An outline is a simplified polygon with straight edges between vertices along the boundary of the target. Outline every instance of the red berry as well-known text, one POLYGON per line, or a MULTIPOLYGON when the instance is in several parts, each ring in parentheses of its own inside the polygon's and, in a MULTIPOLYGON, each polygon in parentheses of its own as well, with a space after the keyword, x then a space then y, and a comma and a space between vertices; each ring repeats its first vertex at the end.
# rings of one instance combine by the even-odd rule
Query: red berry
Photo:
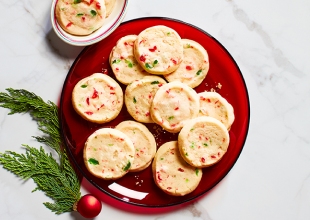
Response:
POLYGON ((102 205, 100 201, 94 196, 90 194, 86 194, 88 195, 84 195, 78 202, 77 205, 77 210, 83 217, 88 218, 93 218, 97 216, 100 212, 102 208, 102 205))

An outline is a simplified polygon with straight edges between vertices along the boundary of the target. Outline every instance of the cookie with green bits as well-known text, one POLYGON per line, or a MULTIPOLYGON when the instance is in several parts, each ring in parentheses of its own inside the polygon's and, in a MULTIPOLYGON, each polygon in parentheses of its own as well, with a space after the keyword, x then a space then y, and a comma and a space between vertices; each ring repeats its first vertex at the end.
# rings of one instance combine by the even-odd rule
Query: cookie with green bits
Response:
POLYGON ((173 29, 169 27, 162 25, 158 25, 147 28, 140 32, 134 46, 134 52, 136 59, 142 67, 146 71, 152 74, 162 75, 170 73, 177 69, 181 63, 183 59, 183 46, 181 38, 177 32, 173 29))
POLYGON ((210 116, 215 118, 222 122, 226 127, 229 131, 235 119, 234 110, 233 106, 223 97, 218 93, 216 92, 210 92, 206 91, 204 92, 198 93, 200 101, 199 117, 200 116, 210 116))
POLYGON ((139 80, 134 81, 126 87, 124 97, 126 107, 128 112, 136 121, 144 123, 154 123, 151 117, 150 113, 150 109, 155 95, 160 87, 167 83, 165 80, 158 76, 152 75, 150 76, 146 76, 139 80))
POLYGON ((112 128, 102 128, 97 130, 92 134, 88 138, 85 143, 83 154, 84 162, 87 169, 90 173, 99 178, 107 180, 112 180, 120 178, 130 171, 129 170, 134 160, 134 155, 135 151, 134 146, 131 140, 127 135, 120 131, 112 128))
POLYGON ((154 180, 156 185, 162 190, 166 193, 173 196, 183 196, 188 194, 195 190, 199 184, 201 180, 202 176, 202 169, 194 167, 190 165, 184 160, 180 154, 177 141, 171 141, 164 144, 160 146, 156 153, 155 157, 152 164, 152 171, 154 180))
POLYGON ((175 81, 179 81, 188 85, 193 88, 194 88, 201 84, 207 75, 209 68, 209 59, 208 54, 206 50, 202 45, 195 41, 188 39, 182 39, 184 55, 183 60, 179 67, 173 72, 169 74, 164 75, 165 79, 169 82, 175 81))
POLYGON ((218 120, 212 117, 206 116, 201 116, 188 121, 181 130, 178 136, 178 145, 181 155, 186 162, 195 167, 201 168, 208 167, 215 164, 220 161, 227 151, 229 145, 230 139, 229 134, 225 125, 218 120))
POLYGON ((135 121, 129 120, 120 123, 114 128, 124 133, 130 138, 133 143, 135 148, 134 160, 129 170, 129 172, 137 172, 146 169, 150 164, 155 155, 157 147, 155 139, 153 135, 144 124, 135 121))
POLYGON ((57 21, 63 30, 73 35, 81 36, 88 35, 92 33, 101 27, 102 27, 106 18, 106 8, 104 0, 85 1, 79 0, 58 0, 56 7, 55 13, 57 21))
POLYGON ((118 82, 109 76, 105 74, 99 73, 96 73, 84 78, 77 82, 73 89, 72 94, 72 104, 75 111, 83 118, 88 121, 96 123, 101 124, 108 122, 112 120, 118 116, 122 108, 123 104, 123 92, 118 82))
POLYGON ((134 43, 137 38, 137 35, 128 35, 119 39, 116 44, 113 48, 111 52, 110 51, 109 61, 111 68, 117 80, 122 83, 122 84, 127 85, 135 80, 141 79, 145 76, 149 75, 138 63, 135 58, 133 50, 134 43))
POLYGON ((186 123, 189 120, 198 116, 199 110, 199 99, 198 95, 194 89, 183 83, 176 81, 165 84, 159 88, 154 97, 151 108, 151 117, 155 123, 159 125, 164 129, 169 132, 174 133, 178 133, 186 123))

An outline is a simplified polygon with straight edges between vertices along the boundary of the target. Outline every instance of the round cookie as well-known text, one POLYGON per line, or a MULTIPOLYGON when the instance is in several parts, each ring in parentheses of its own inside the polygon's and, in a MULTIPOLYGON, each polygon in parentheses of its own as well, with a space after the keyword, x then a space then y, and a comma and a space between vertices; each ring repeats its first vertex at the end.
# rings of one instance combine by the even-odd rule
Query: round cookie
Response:
POLYGON ((189 121, 184 126, 180 132, 178 136, 178 144, 180 152, 184 160, 192 166, 202 168, 210 166, 218 162, 224 155, 228 149, 230 137, 226 128, 221 122, 214 118, 207 116, 200 116, 189 121))
POLYGON ((192 40, 186 39, 182 39, 184 55, 183 60, 178 69, 173 72, 169 74, 163 75, 168 82, 177 81, 183 82, 193 88, 198 87, 205 78, 208 72, 209 68, 209 61, 208 54, 204 47, 197 42, 192 40))
POLYGON ((215 92, 206 92, 208 91, 204 92, 198 93, 200 99, 200 103, 199 116, 210 116, 215 118, 222 122, 226 127, 229 130, 235 118, 234 114, 234 110, 231 104, 224 98, 219 94, 215 92))
POLYGON ((137 62, 134 56, 133 49, 134 42, 137 38, 137 35, 128 35, 119 39, 116 44, 112 50, 110 54, 109 61, 111 68, 117 80, 123 84, 127 85, 135 80, 137 80, 142 78, 147 75, 149 75, 137 62))
POLYGON ((153 100, 150 113, 153 120, 156 123, 166 130, 172 133, 178 133, 187 121, 197 116, 199 111, 199 99, 198 95, 194 89, 183 83, 176 81, 162 85, 157 92, 153 100))
POLYGON ((152 160, 155 155, 157 147, 156 146, 156 142, 154 137, 147 127, 141 123, 134 121, 123 121, 114 128, 124 133, 130 138, 134 145, 135 150, 134 159, 134 160, 129 170, 129 172, 135 172, 143 170, 149 166, 152 160))
POLYGON ((60 26, 67 32, 74 35, 88 35, 100 28, 104 23, 106 15, 106 9, 104 0, 97 0, 93 1, 91 0, 87 1, 75 0, 58 0, 56 7, 56 18, 60 26))
POLYGON ((183 59, 183 47, 181 39, 179 35, 176 31, 169 27, 161 25, 150 27, 144 30, 139 34, 134 46, 134 52, 136 59, 145 70, 146 71, 152 74, 156 74, 160 75, 167 74, 172 72, 178 68, 183 59))
POLYGON ((117 82, 113 79, 107 75, 100 73, 95 73, 90 76, 84 78, 77 83, 74 88, 72 92, 72 101, 73 107, 78 114, 86 120, 96 123, 100 124, 108 122, 112 120, 117 117, 120 112, 123 105, 123 93, 121 88, 117 82))
POLYGON ((106 17, 109 17, 113 10, 116 3, 116 0, 105 0, 106 13, 106 17))
POLYGON ((89 136, 85 144, 83 154, 84 162, 89 172, 95 176, 106 180, 117 179, 125 175, 129 170, 134 160, 134 155, 135 151, 134 146, 132 142, 129 137, 120 131, 115 129, 109 128, 101 128, 89 136))
POLYGON ((136 121, 146 123, 154 123, 151 117, 150 112, 151 106, 155 95, 157 91, 162 85, 166 84, 165 80, 158 76, 147 76, 139 80, 134 81, 126 87, 125 94, 125 103, 128 112, 136 121))
POLYGON ((170 141, 172 142, 167 142, 160 147, 157 152, 153 161, 152 167, 153 177, 156 185, 166 193, 170 195, 177 196, 183 196, 190 193, 196 189, 201 180, 202 176, 202 169, 193 167, 184 161, 179 152, 177 141, 170 141))

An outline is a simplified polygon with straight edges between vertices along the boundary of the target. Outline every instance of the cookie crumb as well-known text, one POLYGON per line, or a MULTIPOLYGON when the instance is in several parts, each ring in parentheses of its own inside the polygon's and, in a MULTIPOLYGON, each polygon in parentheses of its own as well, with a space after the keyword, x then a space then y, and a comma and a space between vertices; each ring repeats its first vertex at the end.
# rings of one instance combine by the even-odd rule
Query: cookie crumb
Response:
POLYGON ((216 87, 219 89, 223 88, 222 87, 222 84, 220 83, 218 83, 216 87))

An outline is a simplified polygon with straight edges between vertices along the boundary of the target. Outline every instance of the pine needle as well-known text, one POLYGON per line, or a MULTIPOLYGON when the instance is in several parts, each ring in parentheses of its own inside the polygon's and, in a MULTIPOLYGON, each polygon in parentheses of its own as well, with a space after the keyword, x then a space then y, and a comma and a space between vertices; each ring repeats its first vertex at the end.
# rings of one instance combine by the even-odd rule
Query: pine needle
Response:
POLYGON ((15 152, 9 151, 0 154, 0 164, 6 169, 23 179, 31 179, 35 182, 37 186, 34 191, 39 190, 44 192, 46 196, 52 199, 54 203, 47 202, 43 203, 46 207, 57 214, 73 211, 73 205, 81 198, 80 187, 80 181, 67 156, 65 149, 62 148, 62 142, 60 132, 58 112, 58 107, 50 101, 44 102, 42 98, 33 93, 23 90, 16 90, 8 87, 7 93, 0 92, 0 107, 10 109, 9 115, 20 113, 28 113, 37 121, 38 127, 45 135, 34 137, 37 141, 44 144, 57 152, 60 162, 62 163, 58 164, 51 154, 47 154, 41 146, 39 150, 24 144, 26 152, 22 155, 15 152))

